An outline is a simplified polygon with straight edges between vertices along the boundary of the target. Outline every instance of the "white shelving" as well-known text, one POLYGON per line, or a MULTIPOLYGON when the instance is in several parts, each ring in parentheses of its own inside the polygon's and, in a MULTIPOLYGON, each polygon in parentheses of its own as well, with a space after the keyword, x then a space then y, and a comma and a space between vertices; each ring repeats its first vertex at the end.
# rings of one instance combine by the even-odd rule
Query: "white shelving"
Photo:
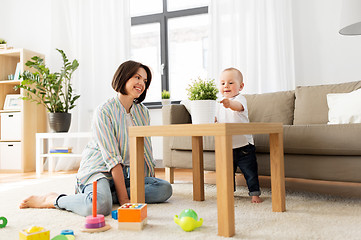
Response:
POLYGON ((36 136, 36 174, 39 175, 44 172, 43 171, 44 159, 48 159, 49 166, 48 164, 49 173, 53 171, 53 164, 54 158, 81 158, 82 154, 80 153, 57 154, 50 154, 49 151, 53 147, 53 140, 58 139, 62 139, 73 138, 77 139, 82 138, 91 138, 91 132, 70 132, 68 133, 37 133, 36 136), (46 142, 48 142, 48 146, 46 148, 46 142))

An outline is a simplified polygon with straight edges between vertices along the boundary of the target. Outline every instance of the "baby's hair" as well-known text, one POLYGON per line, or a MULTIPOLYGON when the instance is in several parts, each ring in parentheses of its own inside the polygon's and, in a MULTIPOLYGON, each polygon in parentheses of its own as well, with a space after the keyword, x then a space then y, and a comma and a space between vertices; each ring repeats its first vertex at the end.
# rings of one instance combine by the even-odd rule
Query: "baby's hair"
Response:
POLYGON ((232 67, 231 68, 227 68, 224 70, 223 71, 223 72, 230 71, 234 72, 236 73, 238 78, 240 81, 240 83, 243 83, 243 77, 242 73, 237 69, 232 67))
POLYGON ((151 71, 149 67, 138 62, 129 60, 125 62, 120 65, 115 73, 113 78, 112 85, 113 89, 117 92, 119 92, 124 95, 128 95, 125 89, 126 82, 136 74, 139 68, 143 68, 145 70, 147 74, 146 79, 147 77, 147 81, 145 85, 145 89, 143 93, 138 98, 133 101, 136 103, 140 103, 144 100, 146 96, 147 90, 151 82, 152 76, 151 71))

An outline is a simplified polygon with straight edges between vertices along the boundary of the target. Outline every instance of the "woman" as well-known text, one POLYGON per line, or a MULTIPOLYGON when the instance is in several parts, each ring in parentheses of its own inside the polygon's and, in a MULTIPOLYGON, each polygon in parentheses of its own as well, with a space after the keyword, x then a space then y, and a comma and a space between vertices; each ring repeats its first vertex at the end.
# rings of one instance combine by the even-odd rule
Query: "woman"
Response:
MULTIPOLYGON (((31 196, 23 201, 20 205, 20 208, 56 208, 68 210, 83 216, 87 216, 92 214, 92 182, 97 180, 97 208, 98 214, 110 215, 113 203, 123 204, 129 202, 129 189, 130 185, 129 174, 128 126, 142 126, 150 124, 149 111, 141 102, 145 99, 147 90, 151 82, 151 72, 149 67, 134 61, 127 61, 120 65, 115 74, 112 83, 113 88, 118 95, 108 100, 97 108, 95 118, 93 122, 93 136, 83 152, 83 155, 77 175, 77 190, 75 195, 70 195, 51 193, 41 196, 31 196)), ((144 148, 145 172, 146 170, 145 185, 145 199, 146 203, 157 203, 166 201, 172 194, 172 185, 168 182, 154 177, 154 165, 151 146, 151 141, 149 137, 145 139, 144 148)))

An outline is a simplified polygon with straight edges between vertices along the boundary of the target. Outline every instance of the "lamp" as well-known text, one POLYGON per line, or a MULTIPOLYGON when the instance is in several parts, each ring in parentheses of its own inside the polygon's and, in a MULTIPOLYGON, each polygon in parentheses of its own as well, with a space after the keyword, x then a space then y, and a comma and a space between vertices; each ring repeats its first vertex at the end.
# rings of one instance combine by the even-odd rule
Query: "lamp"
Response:
POLYGON ((361 35, 361 0, 343 0, 342 4, 341 21, 341 28, 339 32, 340 34, 345 35, 361 35))

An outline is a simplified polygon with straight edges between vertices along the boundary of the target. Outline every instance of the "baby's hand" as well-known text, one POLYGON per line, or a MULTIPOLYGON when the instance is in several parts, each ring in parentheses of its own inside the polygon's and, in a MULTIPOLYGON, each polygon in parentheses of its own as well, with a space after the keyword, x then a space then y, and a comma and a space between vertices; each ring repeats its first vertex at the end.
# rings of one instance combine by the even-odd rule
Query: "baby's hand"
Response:
POLYGON ((222 103, 225 108, 230 108, 231 102, 228 98, 225 98, 219 102, 222 103))

